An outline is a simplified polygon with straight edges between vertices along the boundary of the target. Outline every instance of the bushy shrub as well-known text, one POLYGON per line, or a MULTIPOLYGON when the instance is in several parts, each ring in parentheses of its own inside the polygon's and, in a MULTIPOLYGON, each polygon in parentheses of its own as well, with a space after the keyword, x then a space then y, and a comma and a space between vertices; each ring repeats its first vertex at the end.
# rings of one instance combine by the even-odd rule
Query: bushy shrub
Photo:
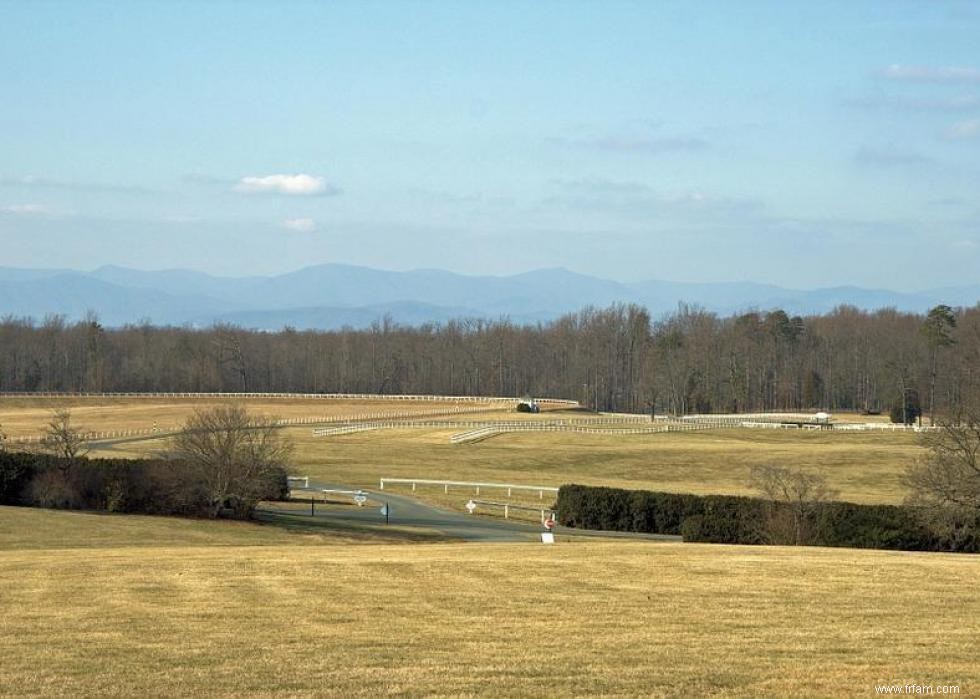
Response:
MULTIPOLYGON (((65 509, 84 509, 114 512, 195 516, 209 516, 211 509, 209 493, 200 476, 200 470, 180 461, 160 459, 101 459, 77 458, 70 469, 62 468, 64 460, 50 455, 6 452, 0 454, 0 504, 37 506, 65 509)), ((261 484, 260 499, 283 499, 289 494, 285 469, 272 469, 269 478, 261 484)), ((244 518, 250 516, 253 503, 224 502, 228 514, 244 518)))
POLYGON ((0 450, 0 505, 22 505, 27 497, 27 490, 36 473, 38 457, 34 455, 0 450))
POLYGON ((824 503, 818 510, 815 525, 815 533, 818 541, 829 546, 910 550, 936 550, 944 547, 928 530, 921 525, 908 508, 889 505, 862 505, 845 502, 824 503))

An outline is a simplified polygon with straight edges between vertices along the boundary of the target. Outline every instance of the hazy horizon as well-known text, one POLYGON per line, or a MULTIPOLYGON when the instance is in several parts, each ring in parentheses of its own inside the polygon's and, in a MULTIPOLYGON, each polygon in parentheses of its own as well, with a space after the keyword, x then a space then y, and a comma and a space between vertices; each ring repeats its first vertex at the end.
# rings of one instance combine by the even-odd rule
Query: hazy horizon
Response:
POLYGON ((649 282, 660 282, 677 285, 725 285, 747 284, 763 286, 772 286, 791 291, 812 291, 828 288, 852 287, 865 290, 879 289, 907 293, 927 292, 948 287, 967 287, 980 286, 980 282, 961 284, 947 284, 939 286, 911 286, 906 288, 865 286, 852 284, 829 285, 810 287, 779 284, 764 279, 730 278, 710 282, 694 279, 678 279, 661 277, 621 278, 592 274, 560 265, 522 269, 504 273, 470 273, 439 267, 407 267, 403 268, 352 264, 337 262, 318 262, 279 272, 264 274, 213 273, 203 269, 188 266, 172 267, 161 267, 133 265, 120 265, 112 263, 99 264, 89 267, 51 267, 47 266, 21 267, 0 264, 0 269, 12 269, 51 272, 65 271, 90 274, 106 269, 114 268, 147 273, 187 272, 202 274, 219 279, 272 278, 288 275, 310 269, 332 265, 398 274, 428 272, 438 272, 467 277, 507 278, 551 271, 561 271, 580 276, 627 285, 649 282))

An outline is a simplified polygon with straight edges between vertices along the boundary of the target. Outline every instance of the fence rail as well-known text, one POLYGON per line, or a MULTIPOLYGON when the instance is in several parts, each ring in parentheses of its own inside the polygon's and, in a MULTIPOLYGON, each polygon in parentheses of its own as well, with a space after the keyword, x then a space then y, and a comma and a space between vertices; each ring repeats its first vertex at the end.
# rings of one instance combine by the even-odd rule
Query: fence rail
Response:
MULTIPOLYGON (((383 420, 391 421, 422 417, 436 417, 509 410, 508 406, 496 407, 492 404, 487 406, 469 407, 455 407, 451 410, 421 411, 386 411, 363 414, 336 416, 311 416, 284 418, 277 419, 276 425, 286 427, 315 424, 339 426, 323 428, 323 435, 318 434, 314 430, 314 436, 323 436, 328 434, 340 434, 362 430, 356 429, 346 429, 348 425, 383 420)), ((131 437, 168 436, 180 430, 181 425, 158 426, 150 428, 87 431, 81 433, 82 440, 88 442, 112 439, 123 439, 131 437)), ((39 444, 45 438, 41 435, 24 435, 9 438, 10 444, 39 444)), ((377 429, 377 427, 367 427, 366 429, 377 429)))
MULTIPOLYGON (((513 403, 519 399, 515 397, 406 394, 334 393, 248 392, 78 392, 44 391, 42 392, 0 392, 0 397, 50 397, 54 398, 73 397, 126 398, 268 398, 327 400, 420 401, 439 402, 502 402, 513 403)), ((554 398, 535 398, 536 403, 574 407, 579 405, 579 401, 554 398)))
MULTIPOLYGON (((318 428, 313 430, 313 436, 319 437, 337 435, 370 429, 464 429, 464 431, 450 436, 449 441, 454 444, 470 443, 505 433, 524 432, 568 432, 584 434, 618 435, 657 434, 668 432, 708 430, 712 426, 701 423, 671 423, 654 425, 647 427, 630 427, 617 429, 613 427, 593 427, 591 420, 579 422, 575 420, 547 422, 535 421, 485 421, 417 420, 405 419, 396 421, 384 421, 354 425, 348 430, 341 428, 318 428)), ((610 420, 599 424, 614 425, 618 422, 610 420)), ((627 421, 617 424, 632 424, 627 421)))
POLYGON ((466 508, 470 514, 474 513, 478 506, 495 507, 503 509, 504 519, 509 519, 510 510, 515 510, 536 512, 540 512, 540 520, 542 523, 546 520, 548 515, 554 518, 554 513, 548 508, 540 508, 492 501, 472 499, 468 501, 466 508))
POLYGON ((385 490, 385 484, 411 484, 413 493, 418 485, 426 485, 443 486, 445 494, 449 492, 449 487, 463 487, 475 489, 475 494, 480 495, 480 488, 489 489, 507 490, 507 495, 511 496, 514 490, 523 491, 538 492, 539 499, 543 499, 543 492, 558 493, 558 487, 547 486, 494 483, 439 480, 403 478, 381 478, 379 485, 381 490, 385 490))

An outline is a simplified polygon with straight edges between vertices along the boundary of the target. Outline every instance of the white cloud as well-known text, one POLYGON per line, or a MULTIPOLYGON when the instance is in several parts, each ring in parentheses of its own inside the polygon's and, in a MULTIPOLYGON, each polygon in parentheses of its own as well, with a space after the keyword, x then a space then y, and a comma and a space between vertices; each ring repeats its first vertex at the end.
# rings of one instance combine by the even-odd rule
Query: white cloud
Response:
POLYGON ((963 139, 974 138, 980 136, 980 119, 972 119, 958 122, 952 125, 949 129, 946 134, 948 138, 957 139, 963 139))
POLYGON ((236 191, 247 193, 267 193, 303 196, 326 195, 339 193, 337 189, 327 184, 324 178, 305 174, 277 174, 265 176, 253 176, 243 177, 235 186, 236 191))
POLYGON ((311 218, 291 218, 283 221, 281 225, 282 227, 295 232, 308 233, 314 231, 316 228, 316 222, 311 218))
POLYGON ((932 66, 893 64, 880 71, 880 75, 888 79, 901 81, 920 82, 956 83, 980 83, 980 69, 972 67, 960 66, 932 66))
POLYGON ((48 213, 47 209, 45 207, 35 204, 16 204, 0 208, 0 212, 18 215, 38 215, 48 213))

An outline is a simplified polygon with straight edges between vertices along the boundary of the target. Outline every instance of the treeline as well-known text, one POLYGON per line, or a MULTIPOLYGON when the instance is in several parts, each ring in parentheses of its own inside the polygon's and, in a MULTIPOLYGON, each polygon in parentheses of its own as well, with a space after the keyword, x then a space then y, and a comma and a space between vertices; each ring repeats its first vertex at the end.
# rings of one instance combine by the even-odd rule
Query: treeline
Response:
POLYGON ((823 316, 792 317, 780 310, 723 317, 688 306, 655 321, 641 307, 618 305, 604 309, 589 309, 530 327, 506 321, 464 320, 412 328, 382 322, 367 330, 262 332, 221 325, 205 329, 156 327, 146 324, 108 330, 93 317, 74 324, 54 316, 41 322, 7 317, 0 322, 0 391, 231 391, 467 394, 515 396, 530 395, 569 398, 600 410, 683 413, 805 409, 889 411, 895 404, 950 409, 977 396, 980 379, 980 307, 953 310, 940 306, 927 316, 888 310, 866 312, 843 306, 823 316))

